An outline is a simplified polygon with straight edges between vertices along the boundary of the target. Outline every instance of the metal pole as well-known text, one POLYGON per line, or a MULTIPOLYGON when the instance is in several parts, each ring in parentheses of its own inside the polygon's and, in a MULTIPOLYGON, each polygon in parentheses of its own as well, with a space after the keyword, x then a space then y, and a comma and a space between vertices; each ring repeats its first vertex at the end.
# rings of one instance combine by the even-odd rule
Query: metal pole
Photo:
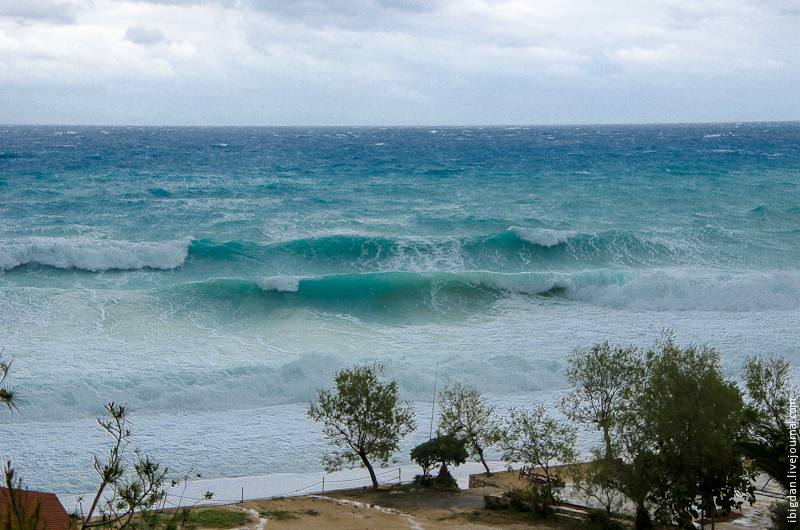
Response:
POLYGON ((438 362, 436 366, 436 371, 434 388, 432 408, 432 412, 430 428, 429 440, 432 439, 432 432, 433 428, 434 416, 436 397, 436 392, 438 380, 438 362))

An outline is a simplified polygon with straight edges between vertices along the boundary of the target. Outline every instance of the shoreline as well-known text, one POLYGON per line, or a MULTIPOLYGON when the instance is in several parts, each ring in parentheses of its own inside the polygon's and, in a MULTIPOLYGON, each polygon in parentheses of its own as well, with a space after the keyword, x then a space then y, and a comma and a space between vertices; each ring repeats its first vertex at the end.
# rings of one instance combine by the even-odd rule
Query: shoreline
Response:
MULTIPOLYGON (((196 501, 201 499, 207 490, 215 494, 211 501, 202 501, 196 506, 220 506, 252 501, 261 501, 279 497, 297 497, 311 495, 326 495, 332 492, 345 491, 372 485, 366 469, 354 468, 329 474, 322 471, 310 473, 283 473, 238 477, 221 477, 210 479, 200 479, 190 482, 183 495, 182 507, 190 506, 196 501)), ((375 469, 380 484, 397 484, 399 477, 401 484, 409 484, 421 470, 415 463, 375 469)), ((453 475, 462 491, 468 489, 470 476, 484 471, 483 465, 476 462, 468 462, 453 470, 453 475)), ((56 494, 66 510, 70 512, 74 510, 80 497, 85 502, 94 496, 94 492, 86 492, 82 494, 56 494)), ((183 490, 183 484, 168 489, 166 509, 178 507, 170 502, 179 499, 183 490)), ((496 461, 487 462, 494 473, 504 472, 508 467, 507 463, 496 461)))
MULTIPOLYGON (((556 518, 532 519, 524 515, 485 510, 484 494, 501 494, 509 489, 529 487, 529 479, 519 478, 519 465, 509 472, 507 464, 495 470, 497 462, 490 463, 494 474, 489 481, 471 481, 471 477, 486 477, 480 463, 470 462, 453 470, 461 489, 445 491, 408 487, 413 479, 413 474, 404 475, 407 469, 417 466, 400 466, 400 475, 408 477, 401 488, 395 480, 382 480, 383 487, 374 491, 368 477, 350 478, 365 472, 359 468, 330 475, 340 480, 326 480, 326 484, 339 485, 361 481, 358 485, 344 488, 333 486, 330 490, 309 492, 292 492, 287 495, 278 494, 241 500, 241 489, 239 499, 220 498, 194 506, 194 510, 240 510, 248 513, 249 521, 234 528, 238 530, 263 530, 267 524, 272 528, 320 530, 365 530, 375 528, 383 530, 404 530, 410 528, 421 530, 455 529, 484 530, 499 528, 514 530, 531 527, 546 530, 565 528, 556 518), (469 488, 470 481, 477 487, 469 488)), ((759 495, 755 506, 744 505, 741 510, 717 520, 718 530, 742 530, 765 527, 769 522, 768 508, 773 499, 759 495)), ((234 484, 242 484, 245 478, 198 480, 187 489, 182 506, 192 506, 195 491, 202 491, 205 485, 228 483, 227 493, 233 491, 234 484)), ((258 477, 245 477, 254 485, 266 486, 265 479, 272 479, 272 487, 288 486, 292 480, 313 477, 318 474, 283 474, 258 477)), ((571 492, 569 482, 561 499, 568 508, 592 508, 571 492)), ((384 468, 384 476, 393 477, 398 468, 384 468)), ((759 490, 768 481, 763 474, 758 483, 759 490)), ((170 498, 180 494, 175 487, 170 494, 170 498)), ((168 502, 165 510, 176 509, 168 502)))
MULTIPOLYGON (((250 500, 200 509, 241 510, 248 514, 249 520, 246 524, 237 526, 237 530, 263 530, 267 524, 271 528, 319 530, 364 530, 378 528, 382 530, 405 530, 409 528, 420 530, 444 530, 459 529, 476 530, 536 528, 542 530, 575 528, 574 523, 563 522, 561 516, 534 520, 525 514, 486 510, 484 503, 484 494, 500 494, 509 489, 527 487, 529 479, 519 478, 519 469, 512 470, 495 471, 490 481, 477 487, 448 491, 411 487, 406 482, 401 489, 394 483, 378 490, 367 487, 332 490, 323 494, 308 494, 250 500)), ((757 503, 717 520, 717 530, 742 530, 754 528, 765 528, 768 522, 768 507, 772 499, 759 498, 757 503)), ((567 513, 583 510, 586 506, 569 495, 565 495, 563 505, 567 513)), ((484 473, 474 473, 471 477, 485 477, 484 473)))

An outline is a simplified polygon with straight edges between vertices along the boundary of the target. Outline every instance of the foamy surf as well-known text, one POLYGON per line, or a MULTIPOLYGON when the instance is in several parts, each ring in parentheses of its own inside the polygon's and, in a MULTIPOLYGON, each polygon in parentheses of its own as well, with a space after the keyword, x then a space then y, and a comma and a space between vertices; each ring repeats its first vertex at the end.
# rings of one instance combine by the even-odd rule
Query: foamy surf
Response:
POLYGON ((79 269, 92 272, 112 270, 138 270, 147 268, 164 270, 175 269, 184 263, 187 258, 191 237, 176 241, 154 242, 136 242, 105 240, 80 237, 74 238, 28 237, 28 238, 0 240, 0 269, 8 270, 27 265, 38 265, 64 269, 79 269))

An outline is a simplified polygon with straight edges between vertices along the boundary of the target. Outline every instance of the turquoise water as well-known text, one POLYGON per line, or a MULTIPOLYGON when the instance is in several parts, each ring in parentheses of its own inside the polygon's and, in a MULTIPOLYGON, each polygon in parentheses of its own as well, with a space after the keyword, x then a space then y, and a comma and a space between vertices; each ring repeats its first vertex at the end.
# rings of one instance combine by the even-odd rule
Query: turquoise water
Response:
POLYGON ((93 420, 109 400, 128 404, 140 445, 178 468, 193 466, 209 477, 317 472, 324 441, 304 416, 304 404, 344 366, 378 359, 397 380, 404 397, 420 402, 420 437, 425 435, 437 365, 440 385, 455 379, 472 383, 501 407, 533 400, 553 402, 565 387, 564 361, 571 349, 605 340, 651 346, 666 328, 674 329, 680 342, 707 342, 721 351, 725 366, 735 375, 747 355, 776 353, 800 363, 800 123, 744 124, 482 128, 207 128, 0 127, 0 344, 14 361, 11 380, 26 400, 18 415, 2 418, 1 456, 17 461, 29 486, 73 495, 91 489, 91 455, 104 446, 93 420))

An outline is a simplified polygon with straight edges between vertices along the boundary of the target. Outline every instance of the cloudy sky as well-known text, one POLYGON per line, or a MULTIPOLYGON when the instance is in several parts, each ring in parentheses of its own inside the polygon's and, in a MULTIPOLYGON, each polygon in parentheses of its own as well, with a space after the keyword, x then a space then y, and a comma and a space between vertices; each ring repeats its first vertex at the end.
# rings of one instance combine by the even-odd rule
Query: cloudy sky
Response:
POLYGON ((404 125, 622 123, 800 120, 800 0, 73 0, 0 0, 0 123, 55 124, 252 125, 404 125))

